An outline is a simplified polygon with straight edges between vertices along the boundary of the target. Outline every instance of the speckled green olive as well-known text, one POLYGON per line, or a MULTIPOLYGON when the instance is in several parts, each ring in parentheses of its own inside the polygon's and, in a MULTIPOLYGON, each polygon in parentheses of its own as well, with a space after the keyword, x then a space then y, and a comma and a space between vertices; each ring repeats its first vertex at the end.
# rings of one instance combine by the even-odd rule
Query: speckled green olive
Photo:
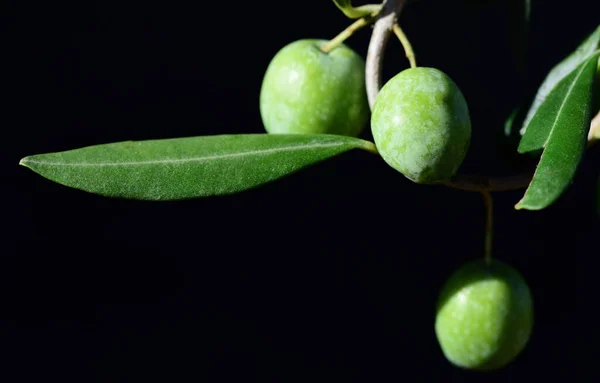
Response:
POLYGON ((303 134, 316 133, 358 136, 367 124, 370 114, 365 85, 365 60, 351 49, 343 44, 326 53, 319 49, 328 40, 310 39, 302 39, 288 44, 275 55, 267 68, 263 81, 260 94, 260 111, 265 130, 270 133, 286 133, 303 134))
POLYGON ((484 371, 502 368, 514 360, 527 344, 531 334, 533 325, 533 305, 530 291, 522 276, 511 266, 496 260, 488 265, 482 259, 468 263, 456 271, 448 280, 442 290, 438 304, 435 325, 435 332, 444 355, 453 364, 461 368, 484 371))
POLYGON ((454 175, 465 158, 471 139, 471 123, 466 100, 454 81, 441 71, 434 68, 418 67, 404 70, 389 80, 382 88, 375 101, 371 117, 371 128, 376 145, 383 159, 391 166, 416 183, 425 184, 439 183, 448 180, 454 175))

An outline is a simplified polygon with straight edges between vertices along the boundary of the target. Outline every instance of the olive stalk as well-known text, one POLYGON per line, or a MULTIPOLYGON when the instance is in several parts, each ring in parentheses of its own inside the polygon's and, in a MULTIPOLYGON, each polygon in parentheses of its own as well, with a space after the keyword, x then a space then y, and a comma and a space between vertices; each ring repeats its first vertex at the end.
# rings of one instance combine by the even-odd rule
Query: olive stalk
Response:
POLYGON ((374 21, 377 11, 372 14, 359 19, 353 23, 332 39, 319 48, 322 52, 327 53, 336 48, 357 31, 362 28, 370 24, 374 21))
POLYGON ((372 109, 377 95, 382 86, 382 77, 383 55, 393 27, 407 0, 385 0, 375 22, 367 52, 365 73, 366 75, 366 88, 368 100, 371 109, 372 109))
POLYGON ((397 22, 393 24, 392 28, 394 32, 400 41, 403 47, 406 56, 409 61, 411 68, 416 68, 417 66, 414 51, 410 42, 406 35, 402 29, 397 22))

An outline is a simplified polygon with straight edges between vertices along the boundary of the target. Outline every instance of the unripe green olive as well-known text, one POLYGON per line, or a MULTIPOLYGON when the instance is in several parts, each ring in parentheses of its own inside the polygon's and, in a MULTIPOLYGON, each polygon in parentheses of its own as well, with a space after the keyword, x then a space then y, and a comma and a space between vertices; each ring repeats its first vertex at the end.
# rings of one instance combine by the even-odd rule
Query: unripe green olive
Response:
POLYGON ((481 371, 499 369, 514 360, 527 344, 531 334, 533 325, 533 305, 530 291, 522 276, 511 266, 496 260, 488 265, 482 260, 475 260, 468 263, 454 272, 442 289, 438 304, 435 325, 435 331, 438 341, 445 356, 451 363, 461 368, 481 371))
POLYGON ((375 101, 371 117, 371 128, 378 151, 388 164, 416 183, 428 184, 446 181, 454 175, 465 158, 471 139, 471 124, 467 104, 459 88, 446 74, 435 68, 417 67, 404 70, 389 80, 382 88, 375 101))
POLYGON ((357 136, 361 133, 367 123, 370 114, 365 85, 365 60, 351 49, 343 44, 326 53, 319 49, 328 40, 310 39, 302 39, 288 44, 277 53, 269 64, 264 77, 260 94, 260 110, 263 123, 268 133, 293 133, 302 134, 315 133, 357 136))

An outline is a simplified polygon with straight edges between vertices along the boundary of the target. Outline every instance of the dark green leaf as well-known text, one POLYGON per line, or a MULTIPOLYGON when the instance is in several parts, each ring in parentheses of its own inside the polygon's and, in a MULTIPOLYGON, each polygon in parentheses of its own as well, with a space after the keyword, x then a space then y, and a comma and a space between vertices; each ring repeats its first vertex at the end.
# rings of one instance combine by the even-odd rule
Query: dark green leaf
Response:
POLYGON ((333 135, 248 134, 244 135, 222 135, 141 141, 131 141, 99 145, 61 152, 28 156, 19 163, 55 182, 81 190, 110 197, 146 200, 179 200, 236 193, 267 183, 344 152, 354 149, 361 149, 377 153, 374 144, 357 138, 333 135))
POLYGON ((545 99, 558 84, 563 79, 574 71, 582 63, 591 57, 600 47, 600 26, 598 26, 595 31, 586 38, 577 48, 577 49, 564 59, 551 70, 538 90, 534 100, 528 112, 521 129, 521 134, 524 134, 527 129, 537 110, 545 99))
POLYGON ((585 150, 592 115, 591 110, 592 88, 600 51, 581 64, 578 68, 559 82, 541 104, 521 140, 517 151, 523 153, 543 148, 543 152, 532 180, 524 196, 515 207, 519 209, 540 210, 550 205, 564 192, 571 182, 585 150))
POLYGON ((380 11, 382 6, 379 4, 368 4, 356 7, 352 6, 352 0, 333 0, 334 4, 349 18, 353 19, 357 19, 362 17, 367 16, 380 11))

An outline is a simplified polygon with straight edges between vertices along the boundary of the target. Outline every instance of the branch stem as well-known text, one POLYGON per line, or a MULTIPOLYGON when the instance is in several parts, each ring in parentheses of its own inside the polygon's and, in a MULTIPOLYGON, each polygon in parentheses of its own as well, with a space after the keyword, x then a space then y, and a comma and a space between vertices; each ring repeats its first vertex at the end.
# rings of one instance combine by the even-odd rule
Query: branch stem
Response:
POLYGON ((400 41, 403 47, 406 56, 410 63, 411 68, 416 68, 417 66, 414 51, 410 42, 406 35, 398 23, 397 22, 392 25, 393 31, 396 35, 400 41))
POLYGON ((369 104, 372 110, 377 95, 382 86, 382 77, 383 55, 392 31, 393 26, 405 4, 406 0, 385 0, 381 11, 378 15, 374 25, 367 53, 365 73, 366 75, 366 88, 369 104))
POLYGON ((509 176, 501 176, 495 177, 458 174, 449 181, 442 183, 442 185, 455 189, 466 191, 478 192, 487 191, 491 192, 498 191, 506 191, 524 189, 529 185, 533 175, 533 171, 509 176))
POLYGON ((334 49, 340 45, 357 31, 362 28, 372 23, 377 13, 374 13, 368 16, 365 16, 357 20, 336 36, 325 44, 320 48, 322 52, 327 53, 334 49))

